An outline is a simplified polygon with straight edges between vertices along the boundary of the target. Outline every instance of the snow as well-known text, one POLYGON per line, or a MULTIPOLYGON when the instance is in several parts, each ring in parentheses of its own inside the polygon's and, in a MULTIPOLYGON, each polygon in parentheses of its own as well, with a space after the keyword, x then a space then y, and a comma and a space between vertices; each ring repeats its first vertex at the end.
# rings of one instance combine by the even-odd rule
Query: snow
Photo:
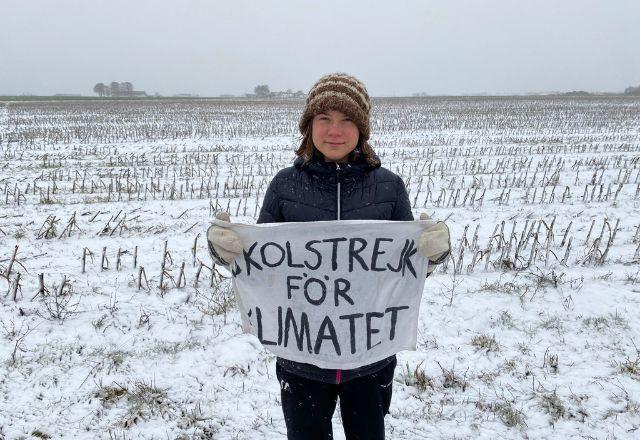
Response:
MULTIPOLYGON (((0 107, 0 272, 6 274, 16 245, 19 249, 10 274, 0 279, 0 440, 48 435, 54 438, 209 438, 254 439, 286 437, 273 356, 251 336, 243 334, 224 268, 214 275, 204 266, 197 286, 193 286, 200 263, 211 266, 203 236, 216 208, 230 210, 233 222, 254 223, 267 183, 280 168, 291 164, 297 141, 295 130, 300 102, 176 101, 171 106, 149 100, 141 103, 12 103, 0 107), (42 227, 50 214, 58 219, 55 236, 46 239, 42 227), (74 212, 78 228, 61 236, 74 212), (41 272, 49 293, 36 296, 41 272), (70 281, 57 302, 55 293, 65 277, 70 281), (140 265, 149 281, 138 288, 140 265), (159 285, 163 258, 167 261, 162 290, 159 285), (186 282, 176 286, 184 261, 186 282), (17 274, 21 274, 15 302, 12 296, 17 274), (90 251, 83 274, 82 260, 85 248, 90 251)), ((481 98, 473 99, 383 99, 374 102, 373 146, 386 166, 404 177, 416 215, 425 211, 450 225, 454 259, 428 277, 422 301, 417 351, 399 353, 390 414, 385 418, 388 439, 451 438, 636 438, 640 424, 640 257, 638 253, 640 218, 640 100, 620 98, 481 98), (517 241, 538 226, 540 245, 528 267, 533 238, 514 256, 517 241), (615 240, 601 264, 597 261, 619 219, 615 240), (491 240, 491 251, 469 271, 475 253, 488 249, 491 240), (571 222, 567 238, 573 241, 565 264, 561 264, 567 245, 562 239, 571 222), (504 222, 504 242, 490 236, 504 222), (500 255, 518 267, 499 267, 500 255), (555 218, 548 250, 547 229, 555 218), (472 244, 478 226, 477 247, 472 244)), ((336 438, 344 438, 337 409, 334 419, 336 438)))

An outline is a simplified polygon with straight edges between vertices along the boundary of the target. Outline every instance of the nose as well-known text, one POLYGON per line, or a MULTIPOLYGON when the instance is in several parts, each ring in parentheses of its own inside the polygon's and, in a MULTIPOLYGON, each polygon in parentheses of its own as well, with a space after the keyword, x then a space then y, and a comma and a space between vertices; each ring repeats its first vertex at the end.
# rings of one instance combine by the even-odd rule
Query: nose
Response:
POLYGON ((330 121, 328 128, 328 134, 338 135, 341 134, 341 125, 339 121, 330 121))

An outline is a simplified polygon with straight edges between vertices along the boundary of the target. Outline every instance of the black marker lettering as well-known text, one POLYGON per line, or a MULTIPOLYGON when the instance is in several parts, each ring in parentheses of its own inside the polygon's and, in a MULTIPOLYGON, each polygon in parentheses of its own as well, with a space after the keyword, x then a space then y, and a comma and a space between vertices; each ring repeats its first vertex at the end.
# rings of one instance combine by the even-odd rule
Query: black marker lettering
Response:
POLYGON ((380 243, 384 241, 393 242, 393 239, 389 238, 376 238, 374 244, 372 255, 371 268, 372 271, 383 271, 386 269, 382 267, 377 267, 377 262, 378 256, 387 253, 384 251, 379 251, 380 243))
MULTIPOLYGON (((326 287, 323 281, 315 278, 310 278, 305 281, 304 288, 304 293, 305 297, 309 303, 316 306, 321 304, 324 302, 326 295, 326 287), (312 284, 316 284, 320 286, 321 291, 320 298, 315 300, 310 297, 309 292, 309 286, 312 284)), ((317 289, 312 289, 315 290, 317 289)))
POLYGON ((307 268, 311 270, 315 270, 319 268, 322 263, 322 254, 316 249, 312 247, 315 243, 316 244, 321 242, 318 240, 311 240, 305 244, 305 249, 315 254, 317 258, 316 264, 314 265, 310 265, 310 264, 306 259, 304 263, 304 264, 307 268))
POLYGON ((293 267, 300 268, 304 267, 304 265, 300 263, 294 263, 291 249, 291 245, 289 241, 287 241, 285 245, 287 253, 287 259, 288 267, 293 267))
POLYGON ((395 329, 397 322, 397 317, 398 311, 402 310, 409 309, 409 306, 398 306, 396 307, 390 307, 385 310, 385 313, 391 313, 391 319, 390 336, 390 340, 394 340, 395 334, 395 329))
POLYGON ((285 250, 278 244, 274 242, 267 242, 261 247, 260 251, 263 264, 269 267, 276 267, 280 265, 284 261, 285 257, 285 250), (280 256, 278 261, 274 263, 267 261, 266 254, 266 250, 268 246, 274 247, 280 252, 280 256))
POLYGON ((337 270, 337 263, 338 247, 338 243, 342 241, 347 241, 347 238, 343 237, 337 237, 339 238, 334 238, 322 240, 324 242, 329 242, 333 243, 332 250, 332 259, 331 257, 332 265, 332 269, 333 271, 337 270))
POLYGON ((282 308, 280 305, 278 308, 278 340, 277 345, 280 346, 282 345, 283 328, 282 315, 282 308))
POLYGON ((405 273, 405 268, 408 268, 415 278, 418 278, 412 262, 410 258, 417 253, 417 248, 414 247, 415 243, 414 240, 410 240, 409 248, 407 250, 404 255, 403 261, 402 272, 403 277, 405 273))
POLYGON ((338 297, 340 296, 344 298, 349 304, 354 305, 354 301, 346 293, 350 288, 350 283, 347 279, 339 278, 334 281, 334 296, 335 306, 338 307, 339 303, 338 297))
POLYGON ((385 314, 378 312, 367 312, 366 315, 366 323, 367 345, 367 350, 371 350, 370 349, 382 343, 379 341, 373 345, 371 343, 372 335, 380 332, 379 328, 372 328, 372 318, 382 318, 385 314))
POLYGON ((256 307, 256 316, 258 328, 258 338, 263 345, 276 345, 276 342, 270 341, 263 338, 262 329, 262 316, 261 311, 259 307, 256 307))
POLYGON ((338 341, 336 332, 333 324, 331 319, 326 315, 319 329, 315 344, 314 350, 315 354, 319 354, 322 344, 325 339, 328 339, 332 341, 335 350, 338 356, 341 355, 340 347, 338 341), (329 335, 325 335, 325 329, 329 330, 329 335))
POLYGON ((293 285, 291 282, 294 280, 302 280, 302 277, 298 276, 292 276, 287 276, 287 295, 288 299, 291 299, 292 297, 291 291, 294 290, 298 290, 301 288, 297 285, 293 285))
POLYGON ((251 258, 251 255, 257 244, 257 242, 251 245, 248 250, 243 250, 244 258, 247 271, 247 277, 250 276, 251 266, 255 266, 258 270, 262 270, 263 268, 255 261, 251 258))
POLYGON ((353 272, 353 267, 354 259, 357 260, 365 271, 369 270, 363 258, 358 254, 366 248, 367 244, 366 240, 362 238, 351 238, 349 241, 349 272, 353 272), (360 247, 356 249, 355 244, 360 243, 360 247))
POLYGON ((355 324, 355 318, 362 318, 364 315, 361 313, 357 313, 355 314, 345 315, 339 316, 339 319, 343 319, 349 320, 350 341, 351 353, 353 355, 356 351, 355 324))
POLYGON ((404 265, 404 261, 403 261, 405 253, 407 250, 409 246, 409 240, 406 240, 402 250, 399 258, 398 265, 395 269, 389 264, 387 264, 387 267, 390 271, 395 272, 400 272, 402 269, 404 265))
POLYGON ((289 338, 289 331, 292 324, 297 346, 299 351, 303 351, 303 345, 306 336, 307 346, 307 351, 312 354, 312 350, 310 338, 310 331, 308 319, 306 313, 302 312, 300 322, 300 330, 298 333, 298 328, 292 310, 288 306, 285 318, 284 343, 284 347, 287 347, 289 338))

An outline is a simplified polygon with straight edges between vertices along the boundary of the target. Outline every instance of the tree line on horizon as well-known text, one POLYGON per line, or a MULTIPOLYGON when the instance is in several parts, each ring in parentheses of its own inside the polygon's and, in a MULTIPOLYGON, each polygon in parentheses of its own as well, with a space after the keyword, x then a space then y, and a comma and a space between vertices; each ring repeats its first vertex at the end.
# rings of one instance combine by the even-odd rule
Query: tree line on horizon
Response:
MULTIPOLYGON (((92 90, 101 97, 120 97, 149 96, 143 91, 135 91, 132 82, 118 82, 114 81, 107 85, 103 83, 97 83, 92 90)), ((290 89, 286 91, 276 92, 271 92, 269 86, 265 84, 255 86, 253 94, 244 94, 248 97, 258 97, 262 98, 277 97, 292 97, 301 98, 305 96, 304 92, 300 91, 294 92, 290 89)), ((636 86, 629 86, 624 91, 624 95, 640 96, 640 85, 636 86)), ((565 93, 568 95, 590 95, 591 93, 584 91, 574 91, 565 93)), ((414 94, 414 96, 428 96, 425 92, 418 94, 414 94)))
POLYGON ((300 90, 294 93, 290 88, 285 91, 276 92, 272 92, 267 84, 261 84, 254 87, 254 94, 246 94, 245 96, 249 97, 270 98, 302 98, 306 96, 304 92, 300 90))
POLYGON ((635 87, 633 86, 627 87, 624 92, 626 96, 627 95, 640 96, 640 85, 639 85, 635 87))
POLYGON ((145 91, 135 91, 132 82, 118 82, 112 81, 108 86, 103 83, 98 83, 94 86, 93 91, 101 97, 122 97, 143 96, 147 96, 145 91))

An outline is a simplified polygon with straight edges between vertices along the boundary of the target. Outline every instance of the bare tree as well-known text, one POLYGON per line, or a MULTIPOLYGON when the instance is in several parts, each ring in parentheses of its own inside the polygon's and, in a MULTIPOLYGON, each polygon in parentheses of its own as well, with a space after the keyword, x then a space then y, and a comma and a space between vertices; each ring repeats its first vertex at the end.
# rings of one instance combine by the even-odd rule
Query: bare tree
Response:
POLYGON ((120 83, 120 93, 125 96, 133 96, 133 84, 130 82, 122 82, 124 83, 120 83))
POLYGON ((101 83, 98 83, 94 86, 93 91, 96 93, 101 97, 103 97, 105 94, 106 88, 105 84, 101 83))
POLYGON ((259 85, 254 88, 254 93, 259 97, 266 97, 270 95, 270 90, 268 85, 264 84, 265 85, 259 85))
POLYGON ((116 96, 121 96, 121 87, 120 83, 114 81, 110 83, 110 86, 111 96, 118 97, 116 96))
POLYGON ((631 86, 626 88, 624 93, 627 95, 640 95, 640 86, 635 87, 631 86))

